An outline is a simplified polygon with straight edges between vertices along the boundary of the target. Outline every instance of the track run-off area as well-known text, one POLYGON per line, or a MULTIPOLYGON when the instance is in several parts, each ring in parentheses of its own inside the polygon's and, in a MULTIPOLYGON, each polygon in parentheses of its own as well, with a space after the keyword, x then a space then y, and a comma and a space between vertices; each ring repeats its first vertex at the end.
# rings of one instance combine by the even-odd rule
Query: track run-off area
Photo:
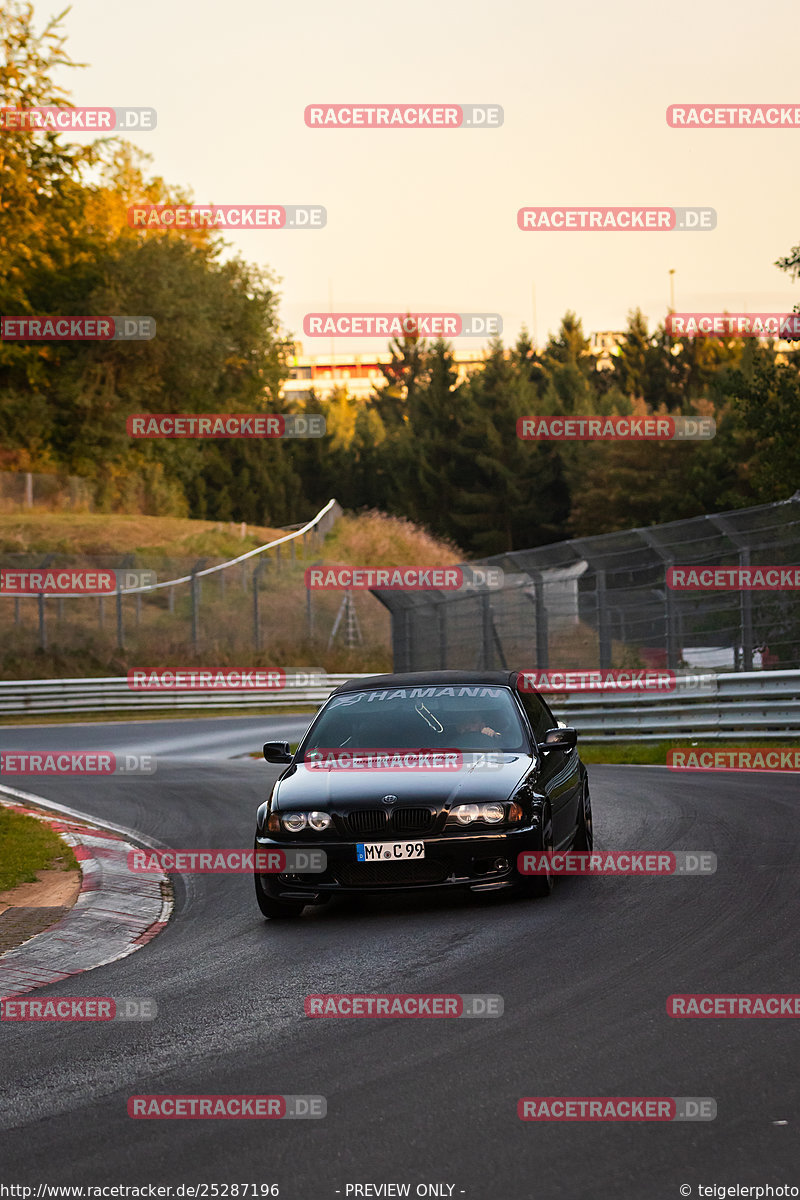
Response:
MULTIPOLYGON (((796 993, 800 782, 797 774, 693 772, 630 766, 590 766, 596 846, 611 849, 714 851, 716 875, 680 878, 563 878, 547 900, 508 899, 503 893, 362 897, 308 910, 297 920, 266 923, 257 909, 251 875, 175 875, 175 910, 164 932, 130 956, 28 995, 151 998, 158 1006, 155 1021, 0 1022, 0 1172, 5 1181, 20 1184, 277 1184, 284 1200, 334 1200, 355 1184, 452 1185, 439 1194, 478 1200, 581 1200, 606 1195, 633 1200, 678 1197, 681 1185, 740 1184, 799 1185, 797 1023, 791 1019, 673 1019, 666 1014, 666 998, 675 993, 796 993), (717 1100, 717 1119, 706 1122, 522 1122, 516 1104, 524 1096, 708 1096, 717 1100), (505 1010, 497 1019, 309 1019, 303 1009, 308 993, 499 993, 505 1010), (321 1094, 328 1114, 319 1120, 133 1120, 126 1109, 132 1094, 321 1094)), ((256 808, 281 769, 249 756, 267 739, 298 740, 310 717, 286 716, 0 728, 2 750, 94 749, 156 757, 155 773, 100 778, 20 777, 1 781, 173 848, 252 848, 256 808)))

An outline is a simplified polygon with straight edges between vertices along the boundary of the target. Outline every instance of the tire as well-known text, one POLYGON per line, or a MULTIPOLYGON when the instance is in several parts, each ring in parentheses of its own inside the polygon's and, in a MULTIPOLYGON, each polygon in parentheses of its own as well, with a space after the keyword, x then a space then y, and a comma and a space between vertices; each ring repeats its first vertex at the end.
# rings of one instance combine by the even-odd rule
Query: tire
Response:
POLYGON ((591 852, 593 848, 593 821, 588 780, 584 780, 580 812, 577 832, 573 841, 572 850, 579 852, 591 852))
MULTIPOLYGON (((517 895, 530 898, 546 898, 552 893, 556 878, 553 874, 549 873, 545 875, 533 875, 521 877, 514 885, 514 891, 517 895)), ((552 815, 548 804, 543 810, 542 817, 542 833, 539 851, 553 852, 553 836, 552 815)))
POLYGON ((277 900, 265 893, 259 875, 254 876, 256 896, 261 913, 266 919, 276 919, 296 917, 301 914, 305 906, 302 902, 284 901, 277 900))

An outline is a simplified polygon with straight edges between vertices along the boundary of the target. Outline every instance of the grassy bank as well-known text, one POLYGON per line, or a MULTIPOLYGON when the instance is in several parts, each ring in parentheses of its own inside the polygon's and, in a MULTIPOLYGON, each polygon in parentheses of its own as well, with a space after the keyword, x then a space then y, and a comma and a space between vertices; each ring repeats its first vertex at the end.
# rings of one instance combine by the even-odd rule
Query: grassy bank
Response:
POLYGON ((12 811, 0 805, 0 893, 23 883, 36 882, 36 872, 50 868, 59 868, 65 871, 77 870, 78 865, 72 850, 48 825, 36 819, 12 811))
POLYGON ((285 531, 281 529, 169 517, 154 517, 135 515, 37 512, 33 511, 14 514, 0 513, 0 553, 92 555, 127 555, 166 557, 201 556, 225 558, 236 556, 283 535, 285 531))
MULTIPOLYGON (((123 648, 118 646, 116 597, 54 598, 45 601, 46 648, 40 646, 38 600, 0 598, 0 679, 86 678, 123 675, 133 668, 243 667, 250 668, 317 666, 331 672, 380 672, 392 669, 391 628, 388 610, 367 591, 356 591, 351 596, 362 640, 349 646, 342 618, 334 639, 331 635, 344 598, 342 591, 306 591, 303 572, 314 563, 361 566, 450 565, 463 558, 457 548, 435 539, 410 522, 376 513, 341 518, 320 547, 295 543, 294 558, 288 546, 197 581, 197 621, 192 620, 192 591, 189 583, 123 599, 123 648)), ((282 535, 279 529, 248 527, 243 538, 239 526, 174 518, 36 512, 0 515, 0 554, 69 554, 77 565, 99 565, 96 560, 106 555, 105 567, 129 553, 138 567, 155 570, 159 582, 188 575, 194 566, 213 566, 282 535)))

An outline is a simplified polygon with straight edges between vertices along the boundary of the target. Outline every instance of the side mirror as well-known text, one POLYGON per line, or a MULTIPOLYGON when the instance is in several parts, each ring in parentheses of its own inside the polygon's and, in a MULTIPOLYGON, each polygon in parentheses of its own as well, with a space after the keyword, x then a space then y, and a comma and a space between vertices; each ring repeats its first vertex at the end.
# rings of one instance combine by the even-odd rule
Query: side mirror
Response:
POLYGON ((266 761, 272 763, 291 763, 293 757, 289 750, 289 742, 282 741, 264 742, 263 749, 263 756, 266 761))
POLYGON ((558 727, 547 731, 543 742, 537 743, 537 748, 542 754, 557 750, 563 752, 567 752, 575 748, 577 744, 577 732, 574 728, 564 727, 558 727))

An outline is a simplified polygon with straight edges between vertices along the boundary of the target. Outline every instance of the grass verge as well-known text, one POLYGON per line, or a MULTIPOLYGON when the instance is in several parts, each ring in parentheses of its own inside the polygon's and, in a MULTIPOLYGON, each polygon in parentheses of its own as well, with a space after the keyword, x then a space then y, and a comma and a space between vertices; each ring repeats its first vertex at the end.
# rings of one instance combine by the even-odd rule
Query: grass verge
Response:
POLYGON ((742 748, 761 747, 770 749, 789 748, 798 748, 800 742, 784 739, 748 739, 744 741, 733 739, 685 739, 651 743, 629 742, 597 743, 579 740, 578 748, 582 761, 588 765, 599 764, 666 765, 666 754, 669 749, 676 748, 696 747, 706 749, 742 748))
POLYGON ((69 871, 78 869, 78 863, 71 848, 46 824, 34 818, 17 813, 0 805, 0 891, 5 891, 22 883, 36 882, 36 873, 47 868, 69 871))

